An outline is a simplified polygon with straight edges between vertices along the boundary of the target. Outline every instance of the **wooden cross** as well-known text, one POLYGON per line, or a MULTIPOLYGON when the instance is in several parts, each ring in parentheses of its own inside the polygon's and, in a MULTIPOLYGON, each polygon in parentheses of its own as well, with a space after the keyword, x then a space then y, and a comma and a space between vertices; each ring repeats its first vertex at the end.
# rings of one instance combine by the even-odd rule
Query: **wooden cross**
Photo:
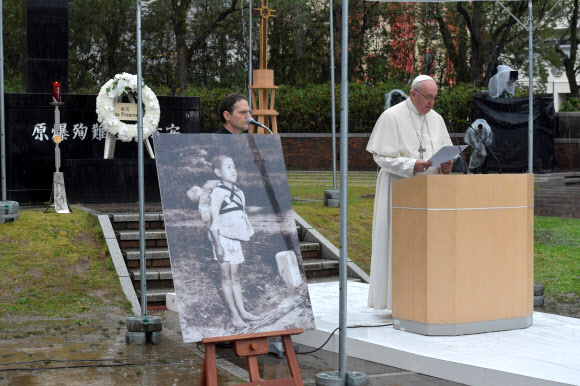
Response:
POLYGON ((260 29, 260 56, 259 69, 267 69, 267 53, 268 43, 267 39, 268 33, 268 19, 271 17, 277 17, 276 10, 270 9, 268 4, 268 0, 261 0, 261 8, 254 8, 252 12, 253 14, 260 15, 261 20, 260 29))

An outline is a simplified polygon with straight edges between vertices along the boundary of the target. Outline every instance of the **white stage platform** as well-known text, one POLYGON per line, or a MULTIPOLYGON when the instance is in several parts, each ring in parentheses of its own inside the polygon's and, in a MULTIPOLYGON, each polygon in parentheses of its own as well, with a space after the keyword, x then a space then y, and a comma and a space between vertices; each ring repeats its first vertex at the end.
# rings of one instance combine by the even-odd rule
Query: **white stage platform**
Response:
MULTIPOLYGON (((560 385, 565 384, 580 385, 580 319, 535 312, 533 326, 526 329, 458 336, 442 337, 427 336, 396 330, 392 326, 356 328, 348 328, 347 352, 350 356, 470 385, 560 385)), ((322 345, 339 323, 339 282, 324 283, 310 284, 309 288, 317 329, 293 337, 294 342, 316 347, 322 345)), ((348 281, 348 326, 361 325, 376 325, 392 323, 390 312, 373 310, 366 307, 368 284, 348 281)), ((338 330, 324 349, 338 352, 338 330)))

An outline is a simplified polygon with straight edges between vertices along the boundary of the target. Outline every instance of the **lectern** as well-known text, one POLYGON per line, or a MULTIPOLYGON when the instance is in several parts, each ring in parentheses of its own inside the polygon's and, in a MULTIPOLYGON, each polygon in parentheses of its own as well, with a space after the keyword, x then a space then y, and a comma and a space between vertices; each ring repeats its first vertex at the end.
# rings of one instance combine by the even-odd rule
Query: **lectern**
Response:
POLYGON ((530 327, 533 321, 533 263, 534 179, 532 174, 425 175, 396 181, 392 186, 392 203, 393 233, 392 237, 393 319, 395 328, 425 335, 459 335, 530 327))

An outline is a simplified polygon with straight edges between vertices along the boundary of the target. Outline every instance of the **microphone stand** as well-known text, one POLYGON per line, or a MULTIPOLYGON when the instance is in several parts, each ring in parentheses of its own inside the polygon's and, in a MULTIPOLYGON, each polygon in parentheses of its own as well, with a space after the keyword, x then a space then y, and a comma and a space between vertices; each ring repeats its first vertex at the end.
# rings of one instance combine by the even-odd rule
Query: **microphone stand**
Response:
POLYGON ((453 128, 451 120, 449 122, 450 128, 456 140, 457 147, 458 147, 460 151, 459 154, 461 157, 464 163, 464 169, 463 174, 468 174, 468 166, 465 158, 462 152, 461 147, 458 140, 457 135, 453 128))
POLYGON ((471 126, 470 126, 476 134, 481 141, 484 146, 494 158, 498 164, 499 168, 499 174, 502 174, 502 167, 501 163, 498 158, 495 154, 486 144, 478 132, 479 131, 471 126))
POLYGON ((273 133, 271 129, 250 117, 248 117, 246 121, 248 125, 253 125, 264 128, 264 129, 268 130, 269 133, 273 135, 273 133))

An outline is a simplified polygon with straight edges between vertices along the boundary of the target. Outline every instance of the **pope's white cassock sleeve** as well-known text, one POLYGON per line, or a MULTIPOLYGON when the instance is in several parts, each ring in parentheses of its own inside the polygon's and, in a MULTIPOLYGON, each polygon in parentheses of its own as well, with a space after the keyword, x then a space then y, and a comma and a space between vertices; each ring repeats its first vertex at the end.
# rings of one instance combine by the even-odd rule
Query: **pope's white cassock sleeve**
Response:
MULTIPOLYGON (((427 160, 437 151, 444 146, 452 144, 443 119, 439 114, 432 110, 425 115, 420 115, 409 98, 382 113, 376 124, 369 140, 366 150, 372 153, 375 161, 380 168, 377 180, 375 197, 372 236, 372 251, 368 307, 379 309, 392 309, 392 207, 391 186, 393 181, 400 179, 415 176, 414 167, 416 160, 420 159, 419 149, 420 145, 426 150, 423 159, 427 160), (422 138, 421 145, 418 138, 422 138)), ((418 174, 437 174, 437 168, 430 168, 424 173, 418 174)))

